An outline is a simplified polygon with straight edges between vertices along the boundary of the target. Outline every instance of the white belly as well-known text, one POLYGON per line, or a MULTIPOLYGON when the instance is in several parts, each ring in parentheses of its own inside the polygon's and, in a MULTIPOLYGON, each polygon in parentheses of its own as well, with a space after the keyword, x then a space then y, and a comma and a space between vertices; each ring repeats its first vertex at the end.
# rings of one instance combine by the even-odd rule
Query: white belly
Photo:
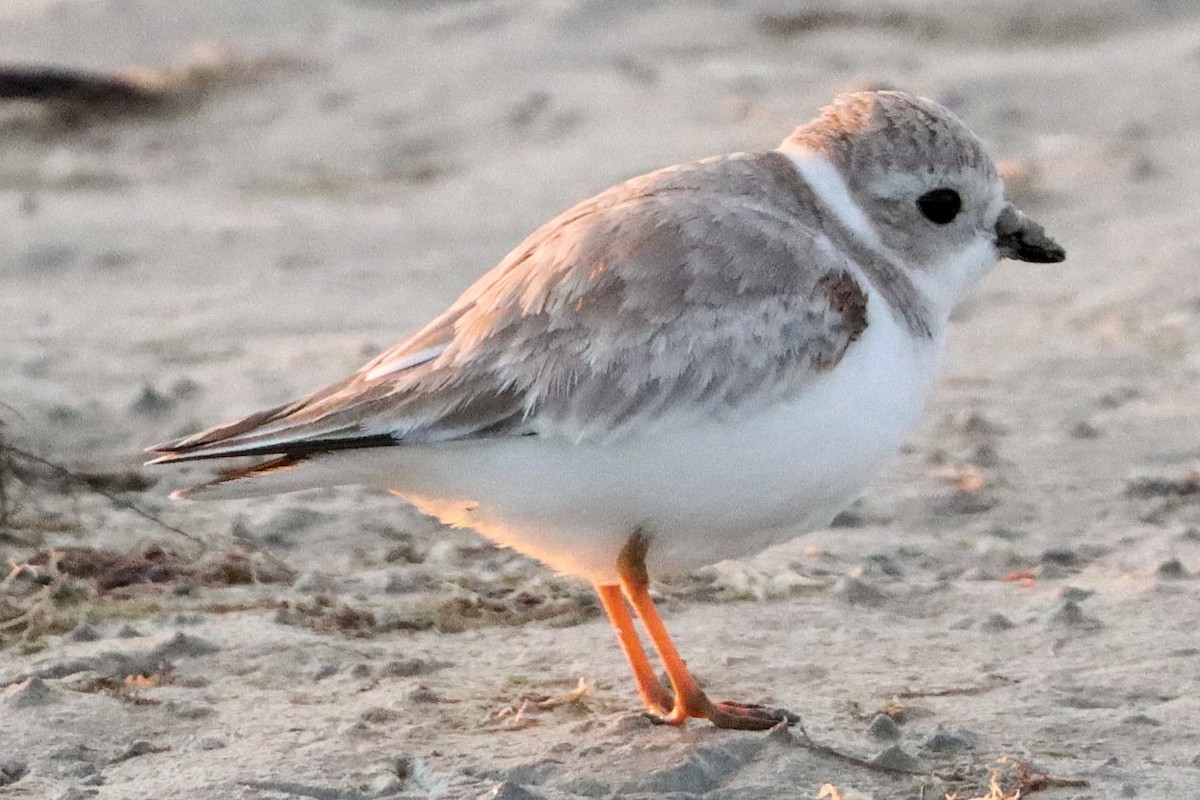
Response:
POLYGON ((647 562, 652 574, 683 571, 724 559, 748 555, 827 523, 852 500, 916 422, 926 402, 940 358, 940 342, 913 342, 876 297, 869 306, 869 325, 838 366, 798 397, 737 421, 680 426, 658 425, 652 433, 603 444, 556 442, 534 436, 418 448, 388 448, 373 452, 374 464, 357 463, 377 482, 384 474, 392 491, 447 523, 473 528, 488 538, 543 561, 556 570, 601 582, 613 582, 617 555, 632 531, 640 528, 652 538, 647 562))

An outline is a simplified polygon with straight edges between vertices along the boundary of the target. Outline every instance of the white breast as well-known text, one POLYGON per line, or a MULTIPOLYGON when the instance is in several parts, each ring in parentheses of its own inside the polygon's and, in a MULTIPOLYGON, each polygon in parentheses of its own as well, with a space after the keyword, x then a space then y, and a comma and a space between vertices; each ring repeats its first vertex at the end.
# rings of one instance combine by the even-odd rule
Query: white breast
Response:
POLYGON ((868 327, 837 367, 796 398, 743 419, 686 426, 658 425, 653 432, 607 444, 574 444, 533 437, 442 445, 436 448, 385 448, 373 454, 376 464, 356 463, 399 495, 447 523, 471 527, 491 539, 539 559, 558 570, 598 581, 613 581, 616 557, 632 530, 640 528, 652 536, 648 564, 653 573, 682 571, 727 558, 749 555, 804 531, 826 525, 861 489, 920 417, 938 367, 941 342, 915 341, 898 324, 880 296, 868 301, 868 327))

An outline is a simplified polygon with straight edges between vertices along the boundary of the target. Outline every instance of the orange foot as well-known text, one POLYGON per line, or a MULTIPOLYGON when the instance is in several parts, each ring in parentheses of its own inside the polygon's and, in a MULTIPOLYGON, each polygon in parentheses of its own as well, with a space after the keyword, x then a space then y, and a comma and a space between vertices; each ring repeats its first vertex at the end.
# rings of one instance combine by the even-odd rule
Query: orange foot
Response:
POLYGON ((640 695, 651 719, 661 724, 681 725, 689 718, 707 719, 720 729, 763 730, 800 721, 799 717, 786 710, 733 702, 711 702, 699 687, 674 645, 648 592, 649 582, 644 560, 649 541, 641 532, 635 532, 624 547, 618 561, 619 584, 597 585, 597 592, 632 668, 640 695), (634 628, 629 606, 636 612, 664 666, 671 685, 671 691, 664 687, 655 674, 634 628))

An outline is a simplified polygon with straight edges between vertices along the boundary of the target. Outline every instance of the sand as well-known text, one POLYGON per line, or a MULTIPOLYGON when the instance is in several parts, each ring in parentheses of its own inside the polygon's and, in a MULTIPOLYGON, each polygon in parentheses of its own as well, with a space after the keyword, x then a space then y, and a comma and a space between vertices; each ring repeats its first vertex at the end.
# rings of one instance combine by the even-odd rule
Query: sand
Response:
POLYGON ((10 104, 0 109, 0 433, 11 446, 74 471, 77 481, 16 453, 0 463, 0 553, 16 567, 0 587, 0 796, 27 798, 723 798, 964 798, 1022 792, 1050 798, 1188 798, 1200 795, 1200 295, 1200 147, 1200 13, 1191 2, 960 2, 743 3, 264 1, 21 0, 0 6, 0 50, 6 62, 104 70, 151 69, 178 101, 158 110, 99 115, 10 104), (690 664, 715 696, 782 705, 802 715, 805 728, 767 734, 653 726, 640 715, 628 670, 587 588, 462 532, 444 531, 389 497, 354 488, 227 504, 172 504, 166 495, 204 470, 142 470, 142 446, 293 397, 340 376, 444 306, 546 217, 626 176, 711 153, 769 148, 840 90, 891 85, 928 95, 954 108, 1004 162, 1012 196, 1069 249, 1065 265, 1001 264, 955 316, 950 367, 924 425, 839 524, 745 562, 719 565, 660 586, 665 617, 690 664))

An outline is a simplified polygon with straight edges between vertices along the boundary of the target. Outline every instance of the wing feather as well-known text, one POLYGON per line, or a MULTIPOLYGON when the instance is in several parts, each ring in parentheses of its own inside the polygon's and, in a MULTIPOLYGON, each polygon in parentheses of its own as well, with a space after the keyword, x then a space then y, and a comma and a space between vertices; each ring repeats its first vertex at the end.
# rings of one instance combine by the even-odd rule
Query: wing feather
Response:
POLYGON ((348 377, 303 399, 152 448, 159 462, 244 455, 294 455, 345 447, 434 443, 467 438, 535 434, 583 440, 620 436, 634 424, 683 408, 700 417, 727 416, 789 396, 837 362, 866 325, 865 298, 848 263, 817 229, 794 184, 781 179, 775 154, 739 154, 675 167, 629 181, 567 211, 538 230, 467 291, 447 311, 348 377))

